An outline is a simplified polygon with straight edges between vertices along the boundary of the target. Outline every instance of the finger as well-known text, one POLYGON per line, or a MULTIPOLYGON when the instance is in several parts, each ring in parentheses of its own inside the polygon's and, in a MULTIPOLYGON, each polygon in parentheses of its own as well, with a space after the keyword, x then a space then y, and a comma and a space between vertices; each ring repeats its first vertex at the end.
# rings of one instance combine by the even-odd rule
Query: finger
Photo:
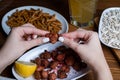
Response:
POLYGON ((75 31, 73 32, 71 32, 62 34, 62 36, 69 38, 74 38, 75 31))
POLYGON ((27 37, 27 41, 28 41, 32 40, 31 35, 28 35, 27 37))
POLYGON ((27 24, 22 25, 22 27, 31 27, 35 28, 35 26, 30 23, 25 23, 27 24))
POLYGON ((32 37, 32 39, 35 39, 39 36, 34 34, 33 34, 32 37))
POLYGON ((64 38, 63 37, 59 37, 58 39, 59 41, 64 42, 64 38))
POLYGON ((74 42, 74 41, 64 37, 59 37, 59 41, 63 42, 65 44, 74 50, 78 50, 77 49, 79 45, 78 43, 74 42))
MULTIPOLYGON (((39 35, 33 34, 27 38, 27 40, 36 39, 38 36, 39 35)), ((22 25, 24 27, 30 27, 35 28, 35 26, 29 23, 22 25)))
POLYGON ((28 47, 28 49, 35 46, 45 43, 49 42, 50 41, 49 38, 41 37, 40 38, 29 40, 31 41, 26 41, 25 45, 26 43, 28 47))
POLYGON ((85 29, 81 28, 76 29, 80 31, 80 30, 84 31, 83 30, 85 31, 85 29))
POLYGON ((69 37, 73 38, 76 33, 76 32, 83 31, 87 31, 81 28, 79 28, 75 31, 71 32, 62 34, 63 36, 67 37, 71 38, 69 37))
POLYGON ((47 31, 41 30, 36 28, 30 27, 19 27, 19 30, 18 30, 20 33, 20 35, 28 34, 41 35, 42 36, 46 34, 46 33, 50 33, 47 31))
POLYGON ((33 39, 35 39, 39 36, 37 35, 27 35, 27 41, 29 41, 33 39))
POLYGON ((62 34, 63 37, 66 37, 70 39, 79 39, 77 38, 81 39, 84 39, 85 40, 89 39, 89 35, 90 37, 92 33, 92 31, 80 30, 78 30, 73 32, 62 34))
POLYGON ((38 29, 33 25, 29 23, 25 24, 19 27, 25 31, 25 33, 31 34, 29 33, 39 34, 43 34, 47 32, 48 34, 48 31, 46 31, 38 29))

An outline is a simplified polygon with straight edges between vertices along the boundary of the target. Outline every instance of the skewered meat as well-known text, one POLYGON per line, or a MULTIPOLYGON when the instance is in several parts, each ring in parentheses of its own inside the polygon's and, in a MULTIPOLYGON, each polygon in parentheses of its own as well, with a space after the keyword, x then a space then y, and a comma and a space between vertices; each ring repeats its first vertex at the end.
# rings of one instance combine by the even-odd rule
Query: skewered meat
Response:
POLYGON ((44 36, 47 37, 49 37, 51 43, 53 44, 57 42, 59 35, 56 33, 48 33, 44 36))

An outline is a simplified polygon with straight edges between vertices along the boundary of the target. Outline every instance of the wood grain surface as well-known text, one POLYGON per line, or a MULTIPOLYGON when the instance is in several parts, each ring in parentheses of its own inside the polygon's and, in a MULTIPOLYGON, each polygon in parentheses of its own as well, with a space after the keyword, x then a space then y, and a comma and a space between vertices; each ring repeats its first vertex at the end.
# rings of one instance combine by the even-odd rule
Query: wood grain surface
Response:
MULTIPOLYGON (((58 12, 64 16, 67 20, 69 23, 70 19, 69 14, 68 1, 66 0, 51 0, 53 1, 49 0, 12 0, 10 1, 14 1, 10 4, 9 5, 7 4, 8 3, 1 4, 0 7, 2 7, 2 5, 7 5, 8 6, 1 10, 0 13, 0 23, 2 19, 2 18, 5 14, 6 13, 12 9, 16 8, 17 7, 29 5, 33 5, 42 6, 52 9, 58 12)), ((120 65, 117 58, 116 57, 114 53, 115 51, 119 51, 118 50, 114 50, 114 51, 113 53, 113 49, 110 48, 102 44, 103 51, 108 64, 112 73, 114 80, 120 80, 120 65)), ((100 16, 104 9, 105 10, 106 8, 113 7, 120 7, 120 0, 98 0, 98 4, 97 4, 95 17, 97 16, 101 17, 100 16)), ((1 75, 4 76, 12 78, 14 78, 13 74, 12 76, 11 67, 14 65, 12 64, 6 68, 2 73, 1 75)), ((7 37, 7 36, 2 29, 1 24, 0 27, 0 47, 2 47, 7 37)), ((94 80, 94 75, 92 73, 92 71, 90 72, 86 75, 83 77, 77 80, 94 80)), ((77 29, 75 26, 71 25, 69 25, 69 31, 73 31, 77 29)), ((89 29, 96 30, 96 32, 98 28, 96 27, 89 27, 91 28, 86 28, 89 29)), ((4 1, 6 0, 2 0, 4 1)))

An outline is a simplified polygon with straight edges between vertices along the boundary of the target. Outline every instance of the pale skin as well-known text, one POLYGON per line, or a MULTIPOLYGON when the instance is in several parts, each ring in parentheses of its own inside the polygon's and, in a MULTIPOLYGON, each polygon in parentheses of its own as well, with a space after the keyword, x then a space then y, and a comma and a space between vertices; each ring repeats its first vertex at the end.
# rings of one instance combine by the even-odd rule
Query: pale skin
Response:
POLYGON ((34 37, 30 36, 32 37, 29 36, 26 41, 23 37, 23 36, 27 34, 27 35, 31 35, 32 34, 33 36, 36 35, 44 36, 44 35, 49 32, 41 30, 35 28, 33 25, 29 24, 24 24, 26 25, 23 25, 17 28, 13 28, 7 40, 4 45, 1 49, 0 52, 0 73, 9 65, 12 63, 19 57, 27 50, 33 47, 44 43, 43 39, 45 39, 45 37, 41 37, 37 38, 34 39, 34 37))
POLYGON ((100 40, 99 42, 98 34, 96 32, 83 30, 84 29, 80 29, 73 32, 67 33, 66 33, 62 35, 64 39, 63 43, 67 45, 77 52, 78 54, 90 67, 92 69, 95 76, 95 80, 113 80, 110 70, 104 56, 103 51, 101 47, 100 40), (82 40, 84 44, 80 44, 79 41, 82 40))
MULTIPOLYGON (((63 36, 64 40, 62 40, 62 42, 70 47, 77 52, 80 57, 90 66, 95 76, 95 80, 113 80, 112 76, 107 63, 104 56, 97 33, 92 31, 88 31, 81 29, 80 29, 73 32, 67 33, 62 34, 62 38, 63 36), (84 44, 79 44, 79 40, 82 39, 84 42, 84 44)), ((33 47, 44 43, 48 41, 44 41, 45 37, 42 37, 42 36, 49 32, 41 30, 36 29, 33 25, 29 24, 25 24, 20 27, 12 29, 12 30, 6 42, 2 48, 1 47, 0 54, 0 73, 9 65, 15 61, 18 58, 27 50, 33 47), (32 34, 33 36, 30 36, 29 36, 27 40, 23 39, 23 36, 26 34, 30 35, 32 34), (35 38, 33 37, 34 35, 40 35, 41 37, 35 38)))

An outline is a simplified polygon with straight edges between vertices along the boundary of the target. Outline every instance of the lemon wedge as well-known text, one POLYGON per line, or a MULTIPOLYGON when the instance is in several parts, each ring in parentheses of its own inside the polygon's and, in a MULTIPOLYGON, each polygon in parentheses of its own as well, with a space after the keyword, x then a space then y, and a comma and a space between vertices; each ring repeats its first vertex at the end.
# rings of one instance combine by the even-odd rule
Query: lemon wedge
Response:
POLYGON ((21 76, 25 78, 26 78, 30 76, 35 72, 37 65, 35 63, 29 62, 20 61, 16 61, 14 67, 16 72, 21 76))

